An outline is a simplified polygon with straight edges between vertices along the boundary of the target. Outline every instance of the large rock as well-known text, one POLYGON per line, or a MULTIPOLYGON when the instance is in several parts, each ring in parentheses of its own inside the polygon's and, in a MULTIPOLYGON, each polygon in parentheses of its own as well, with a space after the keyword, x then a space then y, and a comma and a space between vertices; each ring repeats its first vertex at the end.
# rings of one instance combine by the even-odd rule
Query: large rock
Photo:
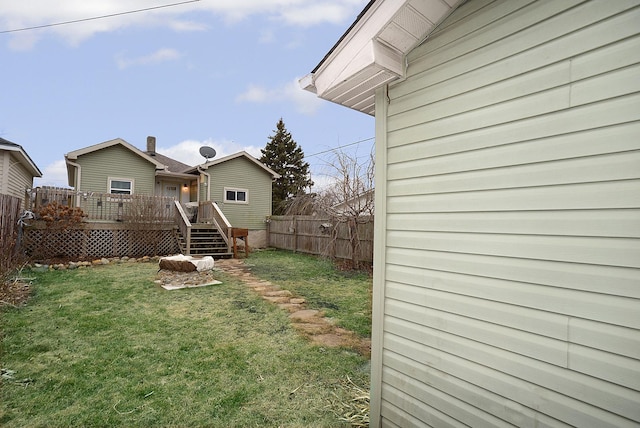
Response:
POLYGON ((210 256, 196 257, 181 255, 176 255, 174 256, 162 257, 159 262, 160 269, 181 272, 204 271, 213 269, 214 265, 214 259, 210 256))

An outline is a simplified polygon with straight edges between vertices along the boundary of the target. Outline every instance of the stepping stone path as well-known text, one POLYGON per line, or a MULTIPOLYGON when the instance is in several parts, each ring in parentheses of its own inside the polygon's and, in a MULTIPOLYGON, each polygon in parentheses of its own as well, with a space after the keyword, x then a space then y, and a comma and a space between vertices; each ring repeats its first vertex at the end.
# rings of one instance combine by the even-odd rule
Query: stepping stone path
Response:
POLYGON ((241 259, 222 259, 215 262, 215 268, 220 270, 229 275, 240 279, 255 292, 262 296, 262 298, 277 305, 288 312, 292 326, 300 333, 309 338, 311 342, 319 346, 332 347, 346 347, 354 349, 362 355, 370 356, 371 344, 370 339, 362 339, 352 332, 336 326, 319 311, 307 308, 305 299, 300 297, 294 297, 290 291, 281 289, 278 285, 255 277, 241 259))

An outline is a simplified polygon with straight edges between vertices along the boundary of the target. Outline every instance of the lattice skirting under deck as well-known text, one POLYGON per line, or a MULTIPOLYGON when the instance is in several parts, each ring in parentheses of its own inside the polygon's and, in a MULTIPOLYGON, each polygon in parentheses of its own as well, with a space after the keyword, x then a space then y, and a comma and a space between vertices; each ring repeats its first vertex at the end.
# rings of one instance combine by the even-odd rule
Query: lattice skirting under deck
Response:
POLYGON ((119 224, 109 225, 101 223, 95 225, 87 224, 83 228, 60 230, 53 230, 40 227, 33 227, 25 228, 24 235, 23 248, 27 255, 33 258, 69 258, 76 259, 121 257, 125 256, 136 257, 175 254, 180 252, 174 232, 172 227, 161 226, 154 230, 141 230, 131 229, 119 224))

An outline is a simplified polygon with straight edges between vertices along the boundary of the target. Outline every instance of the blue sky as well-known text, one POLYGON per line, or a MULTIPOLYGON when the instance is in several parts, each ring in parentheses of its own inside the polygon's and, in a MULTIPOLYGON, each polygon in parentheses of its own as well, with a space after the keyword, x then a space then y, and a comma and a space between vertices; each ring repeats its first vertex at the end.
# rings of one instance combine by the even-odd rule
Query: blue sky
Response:
POLYGON ((156 137, 159 152, 191 165, 203 163, 197 149, 204 144, 214 147, 219 157, 245 150, 258 158, 281 116, 288 130, 304 151, 311 166, 314 182, 323 183, 331 153, 315 154, 348 145, 344 150, 366 159, 373 147, 374 118, 322 100, 300 89, 297 80, 310 72, 346 30, 366 4, 368 0, 199 0, 168 7, 157 8, 178 2, 169 0, 0 0, 0 55, 3 101, 0 105, 0 137, 23 146, 44 174, 35 184, 67 186, 64 153, 119 137, 144 150, 148 134, 156 137), (9 31, 76 20, 81 22, 22 31, 9 31), (121 13, 147 8, 156 8, 145 12, 121 13), (89 18, 116 14, 109 18, 85 20, 89 18))

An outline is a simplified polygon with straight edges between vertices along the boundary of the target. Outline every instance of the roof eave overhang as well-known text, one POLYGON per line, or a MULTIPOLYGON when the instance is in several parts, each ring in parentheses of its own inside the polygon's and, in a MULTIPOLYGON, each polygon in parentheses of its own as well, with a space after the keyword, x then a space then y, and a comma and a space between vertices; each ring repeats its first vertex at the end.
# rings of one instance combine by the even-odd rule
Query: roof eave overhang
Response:
POLYGON ((404 77, 405 71, 405 56, 428 36, 442 20, 451 13, 462 0, 373 0, 365 8, 356 21, 312 72, 300 80, 300 85, 304 89, 314 93, 321 98, 371 115, 375 113, 375 93, 378 88, 404 77))
POLYGON ((20 145, 3 145, 0 147, 4 150, 14 152, 20 163, 23 167, 27 169, 30 174, 34 177, 42 178, 42 173, 36 165, 29 156, 20 145))
POLYGON ((277 179, 281 177, 281 176, 270 168, 265 165, 257 159, 245 151, 241 151, 218 159, 209 161, 202 165, 193 168, 187 171, 197 170, 199 171, 204 169, 205 170, 213 166, 239 157, 244 157, 258 166, 273 177, 273 179, 277 179))
POLYGON ((78 157, 86 154, 117 145, 121 145, 151 163, 155 165, 156 169, 165 169, 166 166, 146 153, 133 146, 121 138, 115 138, 117 139, 110 140, 91 146, 70 152, 65 154, 65 158, 72 161, 76 161, 78 157))
POLYGON ((186 173, 182 173, 172 172, 164 170, 156 170, 155 176, 158 177, 172 178, 179 179, 184 179, 191 180, 196 179, 199 177, 197 175, 186 173))

